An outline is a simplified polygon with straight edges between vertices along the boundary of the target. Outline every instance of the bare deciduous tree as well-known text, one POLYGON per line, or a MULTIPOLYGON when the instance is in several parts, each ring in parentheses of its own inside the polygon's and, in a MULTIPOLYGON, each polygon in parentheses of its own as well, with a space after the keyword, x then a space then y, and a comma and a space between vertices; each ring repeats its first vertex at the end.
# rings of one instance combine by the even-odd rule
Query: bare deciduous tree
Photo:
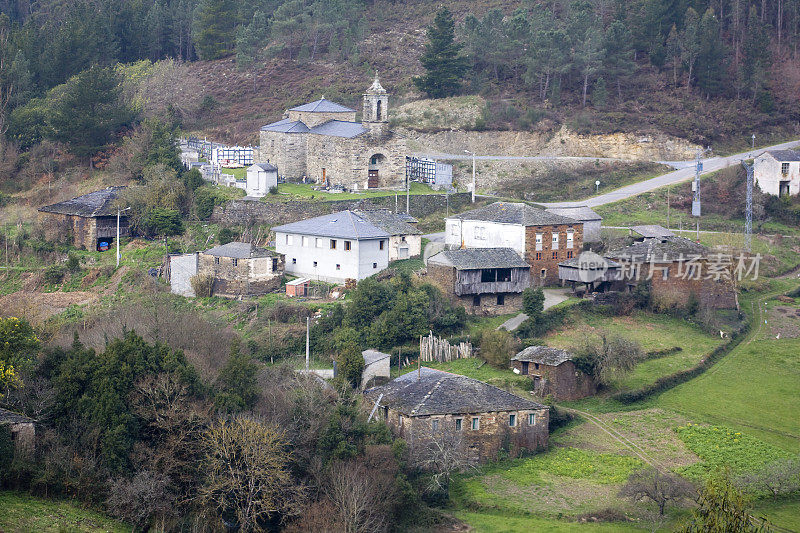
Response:
POLYGON ((106 502, 106 506, 113 515, 121 518, 133 524, 134 532, 140 528, 145 532, 151 520, 160 518, 162 521, 173 514, 172 498, 168 490, 169 478, 163 474, 142 470, 131 479, 120 478, 109 481, 109 497, 106 502))
POLYGON ((800 490, 800 458, 796 457, 792 457, 775 461, 768 464, 759 471, 745 475, 739 479, 739 483, 747 488, 770 493, 774 498, 800 490))
POLYGON ((381 475, 375 475, 383 472, 370 469, 361 461, 336 462, 331 466, 326 489, 326 493, 337 511, 345 533, 361 533, 386 531, 389 525, 387 509, 389 495, 384 484, 380 482, 381 475))
POLYGON ((642 358, 641 347, 634 341, 617 336, 609 338, 605 333, 601 333, 598 340, 587 342, 585 345, 571 349, 576 355, 575 362, 576 366, 585 373, 593 376, 599 383, 608 384, 631 371, 642 358))
POLYGON ((620 491, 620 495, 638 501, 645 499, 649 499, 658 505, 660 515, 664 514, 666 505, 672 502, 679 502, 689 497, 694 492, 692 485, 679 476, 663 473, 651 467, 633 473, 620 491))
POLYGON ((420 469, 431 473, 430 481, 427 490, 431 492, 438 492, 449 493, 449 487, 454 473, 474 468, 475 463, 463 442, 462 432, 448 427, 435 431, 431 431, 414 443, 411 455, 415 466, 420 469))

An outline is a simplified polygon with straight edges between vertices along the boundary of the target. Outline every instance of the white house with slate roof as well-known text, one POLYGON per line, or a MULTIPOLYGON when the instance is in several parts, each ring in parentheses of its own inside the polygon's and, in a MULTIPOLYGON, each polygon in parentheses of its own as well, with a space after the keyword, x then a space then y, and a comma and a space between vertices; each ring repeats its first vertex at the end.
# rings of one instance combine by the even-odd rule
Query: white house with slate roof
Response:
POLYGON ((800 151, 792 150, 770 150, 761 154, 754 159, 754 179, 763 193, 778 196, 792 196, 800 193, 800 151))
POLYGON ((394 186, 401 184, 405 176, 405 159, 407 152, 405 140, 392 132, 389 127, 389 96, 376 76, 375 80, 363 96, 363 110, 360 122, 356 121, 356 110, 328 100, 324 98, 289 109, 283 119, 263 126, 260 131, 260 144, 257 161, 276 165, 281 176, 291 179, 308 178, 317 183, 328 185, 339 185, 354 189, 394 186))
POLYGON ((267 195, 272 188, 277 188, 277 176, 278 168, 270 163, 256 163, 247 168, 246 175, 246 195, 252 197, 263 197, 267 195))
POLYGON ((328 282, 340 283, 349 279, 360 280, 377 273, 386 268, 389 263, 389 243, 390 233, 353 211, 346 210, 272 228, 276 236, 276 251, 285 255, 286 273, 328 282))
POLYGON ((414 219, 405 214, 397 214, 385 209, 376 209, 374 210, 360 210, 354 211, 357 215, 386 231, 389 235, 389 261, 419 256, 421 252, 421 246, 422 232, 409 222, 408 218, 414 219))

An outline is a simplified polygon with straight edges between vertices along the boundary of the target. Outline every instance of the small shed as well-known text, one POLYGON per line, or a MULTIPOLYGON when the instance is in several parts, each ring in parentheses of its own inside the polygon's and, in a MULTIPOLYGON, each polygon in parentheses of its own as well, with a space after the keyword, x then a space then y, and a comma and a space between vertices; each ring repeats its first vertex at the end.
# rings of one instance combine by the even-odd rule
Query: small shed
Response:
POLYGON ((88 250, 105 251, 116 237, 119 223, 119 235, 126 237, 130 235, 127 215, 118 210, 119 199, 125 186, 113 186, 60 202, 39 208, 40 216, 45 224, 45 233, 48 240, 62 240, 64 231, 71 235, 74 246, 88 250))
POLYGON ((263 197, 267 195, 272 188, 277 188, 277 167, 269 163, 256 163, 247 168, 246 175, 246 192, 248 196, 255 197, 263 197))
POLYGON ((383 378, 387 381, 390 377, 391 365, 390 355, 373 349, 368 349, 361 352, 364 359, 365 366, 362 375, 362 380, 361 384, 362 388, 366 388, 368 384, 383 378))
POLYGON ((511 360, 513 371, 518 374, 529 376, 533 383, 533 393, 541 397, 552 395, 555 400, 575 400, 595 394, 596 390, 596 384, 592 378, 578 369, 573 362, 573 355, 565 350, 544 346, 529 346, 515 355, 511 360))
POLYGON ((15 456, 28 456, 35 451, 36 429, 35 427, 36 421, 30 418, 2 408, 0 408, 0 430, 8 431, 14 450, 15 456))
POLYGON ((302 277, 297 279, 290 281, 286 283, 286 295, 290 297, 303 297, 308 296, 310 288, 310 279, 302 277))

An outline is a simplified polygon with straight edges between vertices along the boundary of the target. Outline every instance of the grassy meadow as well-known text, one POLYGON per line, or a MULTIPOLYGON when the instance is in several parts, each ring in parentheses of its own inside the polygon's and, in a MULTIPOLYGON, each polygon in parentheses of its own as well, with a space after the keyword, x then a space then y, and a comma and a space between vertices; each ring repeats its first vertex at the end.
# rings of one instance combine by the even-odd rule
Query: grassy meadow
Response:
POLYGON ((131 531, 131 527, 96 512, 80 508, 77 504, 66 501, 56 501, 37 498, 27 494, 12 492, 0 492, 0 530, 10 533, 23 533, 32 532, 51 533, 74 532, 99 533, 122 533, 131 531))

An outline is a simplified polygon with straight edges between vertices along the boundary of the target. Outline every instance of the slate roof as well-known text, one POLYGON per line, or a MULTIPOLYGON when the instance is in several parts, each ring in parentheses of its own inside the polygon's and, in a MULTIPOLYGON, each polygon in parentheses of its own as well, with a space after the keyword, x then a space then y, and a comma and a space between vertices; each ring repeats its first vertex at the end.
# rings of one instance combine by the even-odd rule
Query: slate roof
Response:
POLYGON ((408 416, 421 416, 441 414, 465 414, 528 409, 535 410, 548 408, 543 405, 520 397, 478 380, 438 370, 422 367, 420 371, 415 370, 379 387, 374 387, 364 392, 367 396, 374 399, 383 394, 380 404, 408 416))
MULTIPOLYGON (((559 266, 578 268, 580 267, 580 256, 577 256, 558 263, 559 266)), ((613 260, 606 257, 602 257, 602 259, 608 268, 616 268, 620 267, 620 264, 613 260)))
POLYGON ((34 423, 37 422, 33 419, 2 408, 0 408, 0 426, 10 424, 17 424, 34 423))
POLYGON ((323 97, 321 99, 295 107, 290 109, 290 111, 319 112, 319 113, 342 112, 355 112, 355 110, 328 100, 323 97))
POLYGON ((96 191, 62 202, 57 203, 39 208, 39 212, 46 212, 67 215, 74 215, 84 217, 92 217, 116 215, 117 211, 114 204, 120 193, 127 187, 121 186, 116 186, 96 191))
POLYGON ((531 268, 518 253, 510 248, 466 248, 468 249, 445 250, 434 255, 427 260, 430 262, 452 266, 459 270, 470 270, 486 268, 531 268))
POLYGON ((267 162, 268 163, 256 163, 252 165, 247 169, 254 167, 259 168, 262 170, 269 172, 278 170, 277 167, 267 162))
POLYGON ((388 354, 372 349, 368 349, 361 352, 366 366, 385 359, 390 358, 390 354, 388 354))
POLYGON ((225 257, 238 259, 276 256, 280 255, 275 252, 262 248, 254 246, 250 243, 238 242, 231 242, 226 244, 214 247, 203 252, 203 253, 217 257, 225 257))
POLYGON ((380 83, 379 78, 377 72, 376 73, 374 80, 371 86, 367 89, 367 94, 386 94, 387 92, 380 83))
POLYGON ((565 350, 543 346, 529 346, 521 351, 511 358, 512 361, 524 361, 538 363, 553 366, 557 366, 567 361, 572 360, 573 355, 565 350))
POLYGON ((790 150, 769 150, 765 152, 769 154, 774 158, 779 161, 785 162, 800 161, 800 151, 790 150))
POLYGON ((350 210, 346 210, 275 227, 271 230, 278 232, 350 239, 356 240, 386 238, 390 236, 386 231, 350 210))
POLYGON ((602 220, 600 215, 587 206, 578 206, 576 207, 551 207, 546 209, 546 211, 552 213, 574 219, 580 221, 597 221, 602 220))
POLYGON ((408 223, 405 217, 387 210, 355 210, 354 213, 385 231, 390 235, 420 235, 423 233, 414 226, 408 223))
POLYGON ((523 203, 496 202, 484 207, 449 217, 451 219, 487 221, 510 224, 520 224, 524 226, 574 224, 581 223, 572 218, 549 212, 523 203))
POLYGON ((315 134, 324 135, 347 138, 354 138, 368 131, 361 123, 355 122, 335 120, 330 120, 311 128, 310 132, 315 134))
POLYGON ((682 259, 687 260, 694 256, 707 256, 708 249, 704 246, 682 237, 667 237, 662 241, 655 239, 646 240, 642 242, 638 242, 622 249, 608 252, 604 255, 608 258, 619 260, 645 262, 649 262, 652 258, 654 262, 672 262, 682 259))
POLYGON ((310 131, 308 127, 301 121, 292 121, 288 118, 263 126, 260 131, 270 131, 284 133, 306 133, 310 131))
POLYGON ((638 225, 630 227, 631 230, 645 238, 657 238, 672 237, 676 235, 673 232, 659 225, 638 225))

